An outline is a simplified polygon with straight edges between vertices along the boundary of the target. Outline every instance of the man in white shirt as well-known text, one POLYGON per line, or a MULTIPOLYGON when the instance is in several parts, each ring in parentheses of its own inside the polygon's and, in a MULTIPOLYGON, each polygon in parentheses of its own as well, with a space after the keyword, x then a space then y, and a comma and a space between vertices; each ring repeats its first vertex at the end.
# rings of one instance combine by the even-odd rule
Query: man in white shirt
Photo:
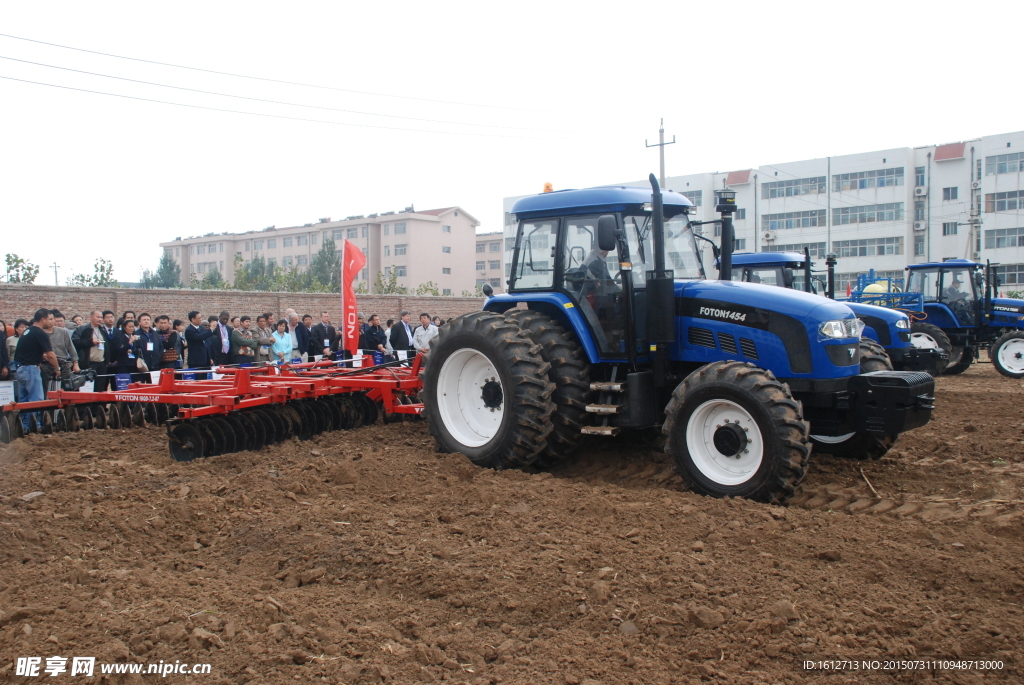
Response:
POLYGON ((423 312, 420 316, 420 325, 413 334, 413 343, 417 352, 427 353, 429 351, 430 341, 439 334, 437 326, 432 323, 429 314, 423 312))

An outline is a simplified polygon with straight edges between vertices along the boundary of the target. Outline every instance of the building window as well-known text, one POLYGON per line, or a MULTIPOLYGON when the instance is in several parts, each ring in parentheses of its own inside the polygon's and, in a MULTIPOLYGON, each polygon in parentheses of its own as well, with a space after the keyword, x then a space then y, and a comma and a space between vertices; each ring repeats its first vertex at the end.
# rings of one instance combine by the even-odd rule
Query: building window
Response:
POLYGON ((362 270, 361 275, 362 280, 368 280, 369 274, 369 268, 367 267, 362 270))
POLYGON ((442 268, 442 274, 446 275, 450 275, 451 273, 451 268, 447 267, 443 267, 445 268, 442 268))
POLYGON ((451 252, 451 247, 449 246, 442 246, 442 252, 446 254, 450 254, 451 252))
POLYGON ((452 291, 450 288, 446 288, 442 290, 442 296, 450 296, 452 295, 452 291))
POLYGON ((298 255, 296 258, 298 266, 308 266, 308 257, 305 255, 298 255))
POLYGON ((386 236, 390 234, 390 224, 385 224, 384 227, 384 235, 386 236))
POLYGON ((943 201, 949 201, 958 199, 958 187, 947 187, 943 189, 943 201))
POLYGON ((362 226, 361 229, 361 237, 364 238, 368 237, 368 226, 362 226))
POLYGON ((394 231, 395 235, 406 234, 406 223, 404 222, 394 224, 394 231))
POLYGON ((1024 264, 1017 264, 1013 265, 1006 265, 994 267, 998 280, 998 285, 1015 285, 1024 284, 1024 264))
POLYGON ((985 231, 985 248, 989 249, 1009 247, 1024 247, 1024 228, 1011 228, 1007 229, 994 229, 985 231))
POLYGON ((897 221, 903 219, 903 203, 888 203, 886 204, 838 208, 833 210, 833 225, 839 225, 888 221, 897 221))
POLYGON ((262 250, 264 245, 264 241, 262 240, 254 240, 253 243, 253 250, 255 251, 262 250))
POLYGON ((826 242, 816 242, 814 243, 806 243, 779 245, 774 246, 773 251, 780 252, 796 252, 803 253, 804 249, 807 248, 812 258, 824 258, 826 254, 826 242))
POLYGON ((394 247, 394 252, 395 256, 402 256, 406 255, 407 244, 396 244, 394 247))
POLYGON ((810 194, 817 194, 826 192, 826 177, 817 177, 770 182, 762 184, 762 198, 767 199, 810 194))
POLYGON ((686 191, 679 194, 681 194, 692 202, 694 206, 698 207, 702 205, 702 193, 701 189, 696 191, 686 191))
POLYGON ((735 220, 746 220, 746 208, 740 208, 735 211, 735 220))
POLYGON ((919 235, 914 237, 914 256, 921 256, 925 255, 925 235, 919 235))
POLYGON ((270 249, 276 249, 276 239, 268 239, 267 242, 267 248, 270 249))
POLYGON ((476 270, 479 271, 484 271, 486 267, 485 265, 485 261, 477 261, 476 264, 476 270))
POLYGON ((442 232, 447 233, 451 233, 451 226, 449 225, 442 225, 442 232))
POLYGON ((734 250, 746 250, 746 239, 734 239, 734 250))
POLYGON ((282 259, 282 266, 292 266, 294 262, 294 260, 292 256, 284 256, 282 259))
POLYGON ((396 269, 396 275, 399 277, 405 277, 406 275, 406 266, 397 266, 396 269))
POLYGON ((500 287, 500 279, 494 278, 490 279, 489 280, 489 284, 493 287, 500 287))
POLYGON ((926 207, 924 201, 915 201, 915 221, 920 221, 925 220, 926 207))
POLYGON ((205 254, 206 252, 206 246, 205 244, 201 244, 196 246, 196 254, 205 254))
POLYGON ((509 237, 505 239, 505 250, 509 252, 513 252, 515 245, 515 237, 509 237))
POLYGON ((832 176, 833 182, 833 192, 891 186, 904 186, 904 167, 843 174, 836 174, 832 176))
POLYGON ((945 236, 952 235, 956 235, 958 232, 958 222, 943 222, 942 225, 942 234, 945 236))
POLYGON ((340 241, 343 237, 343 231, 340 229, 333 229, 332 232, 332 238, 336 243, 340 241))
POLYGON ((293 239, 290 237, 284 237, 282 241, 282 246, 285 247, 292 247, 293 243, 293 239))
POLYGON ((299 246, 306 246, 308 243, 308 237, 303 235, 304 236, 296 236, 296 244, 299 246))
POLYGON ((391 255, 391 249, 389 245, 385 245, 384 248, 384 256, 386 257, 390 257, 391 255))
POLYGON ((486 251, 486 245, 483 243, 477 243, 476 248, 476 252, 478 253, 482 253, 486 251))
POLYGON ((358 228, 353 227, 347 229, 346 235, 347 239, 352 240, 356 239, 358 236, 358 228))
POLYGON ((482 285, 489 282, 488 279, 476 279, 476 285, 482 285))
POLYGON ((490 260, 488 263, 488 268, 491 269, 499 269, 501 268, 501 264, 500 260, 490 260))
POLYGON ((976 164, 977 174, 976 180, 981 182, 982 176, 982 160, 978 159, 976 164))
POLYGON ((925 186, 925 167, 915 167, 915 185, 921 187, 925 186))
POLYGON ((490 242, 489 245, 489 252, 501 252, 501 242, 490 242))
POLYGON ((1024 153, 1013 153, 1007 154, 985 157, 985 174, 988 175, 1008 173, 1015 173, 1020 171, 1024 171, 1024 153))
POLYGON ((903 237, 889 237, 885 238, 833 241, 833 248, 839 257, 858 257, 882 255, 896 255, 903 254, 903 237))
POLYGON ((985 211, 987 213, 1003 211, 1014 211, 1020 209, 1024 209, 1024 191, 1007 191, 1009 192, 992 193, 986 194, 985 211))
POLYGON ((762 216, 762 229, 771 230, 826 226, 826 210, 810 210, 810 211, 768 214, 762 216))
POLYGON ((252 243, 251 241, 245 241, 244 244, 244 251, 249 252, 247 251, 251 251, 252 243))

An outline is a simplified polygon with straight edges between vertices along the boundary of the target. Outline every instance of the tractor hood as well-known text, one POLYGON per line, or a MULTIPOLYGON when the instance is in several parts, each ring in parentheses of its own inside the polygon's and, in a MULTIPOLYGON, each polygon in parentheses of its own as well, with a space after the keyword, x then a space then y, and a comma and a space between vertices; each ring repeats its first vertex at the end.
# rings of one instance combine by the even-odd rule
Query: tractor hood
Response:
MULTIPOLYGON (((777 313, 801 321, 810 330, 816 329, 818 324, 825 321, 856 318, 850 307, 845 304, 800 291, 761 284, 733 281, 702 280, 676 282, 676 296, 685 300, 702 300, 737 305, 737 311, 744 312, 751 309, 777 313)), ((734 316, 729 309, 722 316, 734 316)))
POLYGON ((1005 298, 993 298, 991 301, 992 314, 1003 324, 1014 324, 1018 326, 1024 326, 1024 300, 1005 298))
POLYGON ((860 303, 848 302, 844 302, 844 304, 850 308, 858 318, 870 317, 894 325, 897 321, 908 318, 906 314, 896 310, 880 306, 860 303))

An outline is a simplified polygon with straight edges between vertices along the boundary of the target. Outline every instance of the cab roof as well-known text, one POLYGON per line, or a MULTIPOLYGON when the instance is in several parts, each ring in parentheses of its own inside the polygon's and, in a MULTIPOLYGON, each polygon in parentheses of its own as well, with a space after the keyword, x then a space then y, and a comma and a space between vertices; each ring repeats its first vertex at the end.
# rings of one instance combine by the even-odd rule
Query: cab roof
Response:
MULTIPOLYGON (((645 203, 652 202, 652 190, 648 187, 610 186, 602 186, 593 188, 564 190, 544 193, 520 199, 512 206, 511 213, 526 218, 545 216, 557 216, 580 212, 610 212, 623 211, 629 208, 640 208, 645 203)), ((669 191, 662 191, 662 202, 668 215, 679 214, 684 208, 693 206, 692 202, 683 195, 669 191)))
POLYGON ((795 262, 802 263, 804 260, 804 254, 797 252, 762 252, 758 253, 740 252, 732 255, 732 266, 762 265, 770 265, 787 264, 795 262))
POLYGON ((930 268, 968 268, 982 266, 979 263, 964 259, 952 259, 942 262, 933 262, 908 265, 906 268, 910 270, 930 268))

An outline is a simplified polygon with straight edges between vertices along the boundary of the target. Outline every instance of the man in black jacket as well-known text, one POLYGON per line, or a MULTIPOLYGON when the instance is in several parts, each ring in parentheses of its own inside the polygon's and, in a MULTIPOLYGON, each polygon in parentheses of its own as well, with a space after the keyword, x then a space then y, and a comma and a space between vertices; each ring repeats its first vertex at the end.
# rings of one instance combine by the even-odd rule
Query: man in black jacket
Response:
POLYGON ((336 328, 330 324, 329 315, 327 312, 320 312, 320 322, 312 327, 308 347, 308 353, 311 358, 316 355, 322 355, 327 358, 338 349, 338 338, 336 328))
POLYGON ((407 310, 401 312, 401 319, 392 326, 390 334, 390 344, 396 353, 403 351, 408 352, 407 357, 411 358, 415 356, 415 349, 413 345, 413 332, 411 323, 411 312, 407 310))
POLYGON ((159 371, 163 352, 163 342, 157 330, 152 327, 152 316, 147 313, 143 313, 138 316, 139 325, 135 334, 140 338, 136 343, 135 356, 142 358, 150 371, 159 371))
MULTIPOLYGON (((190 368, 201 369, 210 369, 211 361, 206 344, 206 340, 218 334, 216 324, 211 324, 211 328, 207 329, 202 324, 202 319, 199 311, 191 311, 188 315, 190 324, 185 331, 185 339, 188 345, 188 364, 190 368)), ((197 373, 195 377, 199 380, 206 380, 208 376, 204 373, 197 373)))

